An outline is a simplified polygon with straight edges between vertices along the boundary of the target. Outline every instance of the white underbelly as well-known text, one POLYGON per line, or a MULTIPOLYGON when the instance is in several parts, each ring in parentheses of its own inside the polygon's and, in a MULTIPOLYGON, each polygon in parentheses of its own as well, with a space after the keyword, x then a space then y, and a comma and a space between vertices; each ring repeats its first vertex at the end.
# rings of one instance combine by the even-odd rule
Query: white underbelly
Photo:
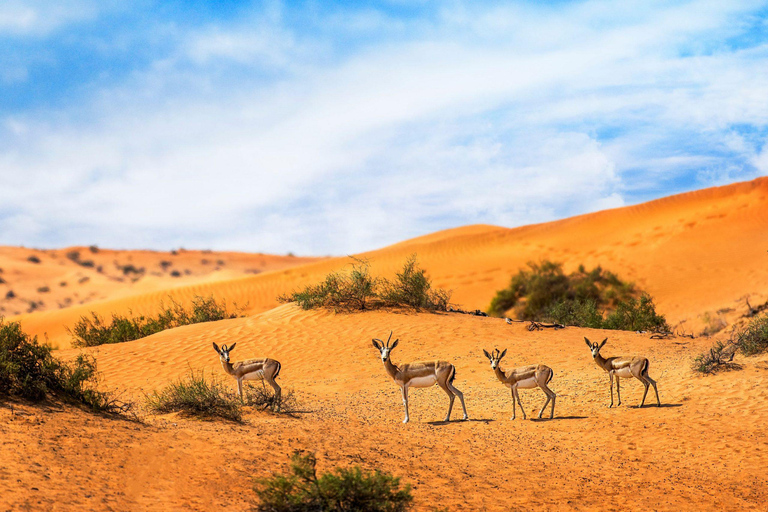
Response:
POLYGON ((258 371, 247 374, 243 377, 243 380, 263 380, 264 378, 264 374, 263 370, 258 370, 258 371))
POLYGON ((429 376, 418 377, 411 379, 408 383, 408 387, 422 388, 429 387, 435 385, 437 380, 435 375, 427 375, 429 376))
POLYGON ((623 378, 629 378, 633 376, 631 372, 631 370, 629 366, 622 368, 614 371, 614 376, 620 377, 623 378))
POLYGON ((518 389, 531 389, 537 387, 537 384, 534 377, 530 377, 530 378, 524 380, 518 381, 517 386, 518 389))

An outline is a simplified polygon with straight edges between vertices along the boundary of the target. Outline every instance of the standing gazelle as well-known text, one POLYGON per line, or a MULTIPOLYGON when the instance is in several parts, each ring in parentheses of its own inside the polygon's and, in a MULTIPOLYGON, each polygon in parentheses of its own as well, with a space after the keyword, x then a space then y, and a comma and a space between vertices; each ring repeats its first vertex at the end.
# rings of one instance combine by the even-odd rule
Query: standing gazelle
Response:
POLYGON ((643 407, 649 387, 649 385, 653 385, 657 399, 657 406, 661 406, 656 383, 648 374, 649 362, 647 358, 641 356, 627 357, 621 356, 606 358, 602 357, 599 352, 602 347, 606 344, 607 338, 602 341, 598 346, 597 342, 593 343, 585 337, 585 342, 590 349, 595 363, 609 374, 611 394, 611 403, 609 407, 613 407, 613 382, 615 376, 618 399, 617 407, 621 405, 619 378, 637 378, 644 386, 644 392, 640 407, 643 407))
POLYGON ((430 387, 436 384, 442 388, 448 395, 450 401, 447 415, 444 421, 449 422, 454 401, 456 395, 460 399, 464 415, 463 420, 468 419, 463 393, 453 386, 456 373, 454 365, 445 361, 416 362, 395 367, 390 358, 390 352, 398 345, 399 339, 396 339, 392 345, 389 344, 392 336, 392 331, 386 343, 379 339, 372 339, 373 346, 380 351, 381 357, 385 370, 401 389, 405 411, 405 418, 402 423, 408 423, 409 419, 408 398, 409 387, 422 388, 430 387))
POLYGON ((520 367, 505 371, 500 368, 500 362, 507 352, 506 348, 501 354, 496 348, 491 355, 485 349, 483 352, 490 362, 496 376, 503 384, 511 389, 513 404, 513 413, 512 420, 516 418, 515 399, 520 406, 524 419, 526 419, 526 415, 518 394, 518 389, 530 389, 538 387, 544 392, 547 398, 539 413, 538 418, 542 418, 543 413, 550 401, 552 402, 550 417, 552 420, 554 413, 556 394, 547 386, 553 376, 553 370, 545 365, 539 364, 520 367))
POLYGON ((279 407, 281 395, 281 387, 274 381, 278 376, 281 369, 281 363, 273 359, 267 358, 252 359, 231 363, 229 354, 235 348, 236 344, 232 344, 229 348, 223 344, 221 348, 214 342, 213 347, 219 355, 223 369, 237 380, 239 395, 243 400, 242 380, 262 380, 267 382, 275 391, 276 401, 279 407))

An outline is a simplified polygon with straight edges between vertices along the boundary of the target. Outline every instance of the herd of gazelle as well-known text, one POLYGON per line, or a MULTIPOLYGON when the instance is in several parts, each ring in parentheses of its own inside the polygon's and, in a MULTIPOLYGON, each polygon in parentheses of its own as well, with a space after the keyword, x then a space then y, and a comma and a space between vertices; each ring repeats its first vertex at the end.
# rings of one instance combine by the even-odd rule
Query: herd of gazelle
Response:
MULTIPOLYGON (((455 398, 459 397, 463 411, 463 420, 469 419, 463 395, 453 384, 456 374, 456 366, 446 361, 415 362, 398 366, 393 363, 390 356, 391 351, 397 347, 399 339, 391 343, 392 331, 386 343, 377 338, 372 339, 373 345, 379 352, 386 372, 401 389, 405 413, 404 424, 409 422, 408 393, 410 388, 426 388, 437 384, 449 396, 449 407, 444 421, 449 422, 455 398)), ((516 416, 515 400, 520 406, 524 420, 526 415, 517 390, 540 388, 547 398, 538 415, 540 419, 551 401, 550 419, 554 417, 556 395, 548 386, 555 372, 543 363, 502 370, 499 364, 507 352, 496 349, 491 353, 483 349, 484 355, 489 359, 491 367, 499 381, 511 390, 513 409, 512 421, 516 416)), ((605 358, 599 352, 607 342, 607 338, 600 343, 593 343, 585 337, 585 341, 596 364, 609 374, 611 398, 610 408, 614 406, 613 387, 615 378, 619 405, 621 405, 620 378, 637 378, 645 387, 640 407, 643 407, 650 384, 654 389, 657 400, 657 406, 661 406, 656 383, 648 374, 649 360, 641 356, 627 357, 621 356, 605 358)), ((220 347, 214 342, 213 347, 219 355, 223 370, 237 380, 239 395, 243 399, 242 380, 261 380, 267 382, 274 389, 278 405, 282 390, 275 380, 279 374, 282 365, 277 361, 269 358, 252 359, 231 363, 229 355, 236 345, 220 347)))

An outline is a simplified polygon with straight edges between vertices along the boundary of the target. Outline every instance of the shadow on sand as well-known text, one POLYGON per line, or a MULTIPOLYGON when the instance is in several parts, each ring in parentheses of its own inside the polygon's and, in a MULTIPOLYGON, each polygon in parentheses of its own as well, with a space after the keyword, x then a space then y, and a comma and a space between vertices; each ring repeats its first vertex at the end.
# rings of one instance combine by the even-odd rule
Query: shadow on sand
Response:
MULTIPOLYGON (((681 403, 664 403, 659 406, 655 404, 647 404, 643 406, 642 409, 657 408, 674 408, 681 407, 684 405, 681 403)), ((639 409, 641 408, 638 404, 633 406, 628 406, 628 408, 639 409)))
POLYGON ((575 420, 586 419, 589 417, 583 416, 556 416, 553 418, 531 418, 530 422, 531 421, 538 422, 546 422, 562 420, 575 420))
POLYGON ((431 421, 426 423, 434 426, 439 426, 444 425, 465 423, 474 422, 480 422, 486 424, 497 420, 488 418, 486 419, 480 418, 474 419, 476 418, 472 418, 465 420, 453 420, 448 422, 444 421, 431 421))

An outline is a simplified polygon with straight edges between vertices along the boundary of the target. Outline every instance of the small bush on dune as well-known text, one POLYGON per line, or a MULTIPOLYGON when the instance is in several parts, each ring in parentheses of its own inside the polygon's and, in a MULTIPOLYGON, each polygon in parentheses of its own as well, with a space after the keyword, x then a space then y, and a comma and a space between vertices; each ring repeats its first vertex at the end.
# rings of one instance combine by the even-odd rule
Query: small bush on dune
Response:
POLYGON ((139 339, 167 329, 192 324, 234 318, 239 314, 229 312, 225 302, 218 303, 213 297, 204 297, 196 296, 192 301, 191 308, 187 308, 172 300, 170 306, 161 305, 161 310, 155 317, 128 317, 120 315, 113 315, 110 323, 106 323, 97 313, 92 312, 90 317, 82 316, 69 332, 73 339, 72 343, 73 347, 88 347, 111 343, 119 343, 139 339))
POLYGON ((415 257, 411 256, 404 265, 401 271, 397 273, 394 280, 382 280, 382 286, 383 290, 379 295, 385 306, 394 307, 408 307, 433 311, 437 310, 446 311, 449 303, 450 293, 441 289, 434 290, 425 270, 418 267, 415 257))
POLYGON ((245 405, 274 412, 290 413, 295 412, 297 405, 297 401, 294 394, 291 390, 283 390, 279 399, 272 389, 264 386, 253 386, 244 384, 244 399, 245 405))
POLYGON ((736 346, 746 355, 753 355, 765 352, 768 348, 768 313, 761 316, 756 317, 750 321, 746 328, 738 333, 736 339, 736 346))
POLYGON ((100 391, 96 388, 97 382, 96 362, 91 356, 81 354, 71 363, 63 362, 54 357, 50 347, 39 344, 36 337, 31 337, 22 330, 18 322, 5 323, 0 317, 0 396, 15 397, 33 401, 40 401, 50 395, 80 403, 97 412, 128 412, 133 404, 120 401, 113 393, 100 391))
POLYGON ((322 307, 343 310, 363 310, 373 308, 373 301, 376 297, 375 291, 378 281, 370 275, 368 264, 356 259, 349 272, 335 272, 327 275, 324 281, 316 285, 311 285, 300 291, 286 296, 282 296, 277 299, 283 302, 297 302, 299 306, 306 310, 322 307))
POLYGON ((278 297, 279 302, 295 302, 305 310, 323 307, 335 310, 368 310, 383 307, 398 307, 442 311, 447 310, 450 299, 450 292, 440 289, 433 289, 425 270, 418 267, 415 257, 411 256, 406 262, 401 271, 397 273, 394 281, 371 276, 367 262, 355 259, 350 271, 341 271, 328 274, 320 284, 308 286, 300 291, 278 297))
POLYGON ((364 471, 357 467, 347 469, 339 468, 318 476, 316 469, 317 460, 314 454, 295 452, 291 460, 291 473, 287 475, 275 475, 271 478, 257 479, 253 488, 261 501, 255 509, 262 512, 349 512, 358 511, 381 512, 403 512, 409 510, 413 499, 408 485, 401 489, 399 478, 377 470, 372 472, 364 471))
POLYGON ((145 397, 146 406, 152 412, 161 414, 177 412, 190 416, 206 418, 221 418, 238 422, 242 421, 242 404, 237 394, 233 392, 219 380, 214 378, 207 380, 203 372, 191 372, 186 378, 173 382, 161 390, 152 392, 145 397))
POLYGON ((720 340, 706 352, 705 352, 696 357, 692 364, 693 370, 700 373, 711 374, 715 373, 721 370, 735 366, 732 362, 734 354, 734 350, 720 340))
POLYGON ((543 261, 539 263, 528 263, 528 269, 521 270, 513 276, 508 287, 497 292, 489 307, 489 315, 501 316, 511 309, 517 318, 536 321, 550 321, 565 325, 607 329, 665 331, 669 328, 663 315, 657 314, 652 298, 648 294, 638 292, 632 283, 622 281, 614 274, 599 267, 587 271, 583 265, 576 271, 567 275, 563 272, 561 263, 543 261))
POLYGON ((656 331, 668 331, 669 327, 664 316, 656 313, 654 302, 650 295, 643 293, 638 300, 633 297, 624 301, 620 301, 614 311, 608 315, 603 324, 604 329, 656 331))

